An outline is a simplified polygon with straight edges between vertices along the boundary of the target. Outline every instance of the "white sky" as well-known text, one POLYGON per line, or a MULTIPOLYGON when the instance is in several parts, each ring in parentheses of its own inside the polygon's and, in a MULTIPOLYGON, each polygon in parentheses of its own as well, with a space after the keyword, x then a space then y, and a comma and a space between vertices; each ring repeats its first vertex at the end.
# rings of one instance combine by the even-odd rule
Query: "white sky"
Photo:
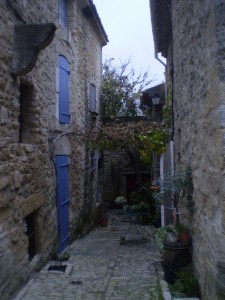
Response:
POLYGON ((98 12, 105 30, 108 36, 109 41, 108 45, 103 48, 103 60, 106 58, 114 58, 115 62, 126 61, 131 57, 131 64, 137 74, 149 70, 150 78, 155 80, 149 86, 154 86, 164 81, 164 66, 154 58, 154 47, 151 24, 150 15, 149 0, 93 0, 98 12))

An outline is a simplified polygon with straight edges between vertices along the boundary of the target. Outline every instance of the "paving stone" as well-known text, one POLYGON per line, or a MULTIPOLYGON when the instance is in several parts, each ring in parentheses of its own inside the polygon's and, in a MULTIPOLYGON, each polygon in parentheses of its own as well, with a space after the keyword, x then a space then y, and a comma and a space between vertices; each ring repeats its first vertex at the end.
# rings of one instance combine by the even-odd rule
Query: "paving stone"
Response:
POLYGON ((34 274, 28 282, 11 300, 77 300, 118 300, 122 299, 135 300, 155 300, 160 299, 159 274, 161 270, 157 271, 160 259, 160 255, 151 242, 154 228, 147 226, 139 226, 139 229, 144 231, 147 238, 145 243, 136 240, 131 243, 128 241, 121 245, 120 238, 124 232, 125 225, 120 215, 118 217, 115 211, 111 211, 110 215, 109 226, 105 228, 100 227, 94 230, 87 235, 77 240, 65 250, 70 253, 70 258, 66 263, 74 265, 69 275, 39 272, 34 274))

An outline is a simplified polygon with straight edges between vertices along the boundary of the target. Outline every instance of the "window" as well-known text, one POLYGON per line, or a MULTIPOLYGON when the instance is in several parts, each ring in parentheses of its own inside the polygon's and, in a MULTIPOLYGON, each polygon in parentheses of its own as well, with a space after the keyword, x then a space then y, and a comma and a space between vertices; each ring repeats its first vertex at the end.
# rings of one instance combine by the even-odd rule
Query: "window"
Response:
POLYGON ((19 100, 20 104, 19 125, 20 123, 19 134, 19 143, 31 143, 33 142, 33 138, 34 136, 32 130, 34 128, 36 128, 35 121, 36 117, 34 113, 34 107, 32 107, 33 103, 33 87, 25 84, 21 83, 19 88, 20 94, 19 100))
POLYGON ((96 86, 93 84, 91 84, 90 87, 90 111, 92 112, 96 112, 96 86))
POLYGON ((26 230, 27 228, 26 232, 28 240, 28 251, 29 258, 30 262, 35 255, 36 255, 36 251, 35 234, 35 220, 34 213, 32 213, 25 218, 26 230))
POLYGON ((97 166, 97 156, 96 151, 92 151, 91 154, 91 169, 92 171, 96 170, 97 166))
POLYGON ((67 27, 67 0, 58 0, 58 19, 59 23, 66 27, 67 27))
POLYGON ((70 103, 69 96, 69 77, 70 73, 69 69, 69 65, 65 57, 60 55, 59 58, 59 77, 58 92, 59 116, 59 122, 63 124, 68 124, 70 120, 70 111, 69 107, 70 103))

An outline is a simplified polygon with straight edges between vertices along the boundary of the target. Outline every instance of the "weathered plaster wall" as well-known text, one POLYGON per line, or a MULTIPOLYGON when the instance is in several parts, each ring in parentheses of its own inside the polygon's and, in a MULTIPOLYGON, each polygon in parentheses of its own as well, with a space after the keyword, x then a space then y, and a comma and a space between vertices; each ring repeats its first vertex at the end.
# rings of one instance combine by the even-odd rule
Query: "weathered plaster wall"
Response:
POLYGON ((176 168, 183 167, 187 164, 191 164, 193 175, 194 191, 193 195, 196 207, 193 224, 193 258, 200 281, 204 300, 219 299, 225 299, 225 198, 224 139, 225 99, 225 27, 224 23, 225 7, 224 0, 205 1, 172 1, 173 47, 173 70, 174 80, 173 84, 174 96, 175 142, 175 156, 176 168))
POLYGON ((69 31, 58 23, 58 0, 44 1, 6 1, 0 2, 0 138, 0 284, 0 299, 7 299, 8 295, 25 280, 30 273, 48 259, 57 246, 56 178, 54 163, 54 156, 58 154, 65 154, 70 156, 69 190, 70 194, 69 216, 70 232, 72 237, 77 225, 81 221, 85 204, 90 206, 87 210, 94 207, 96 194, 89 195, 84 183, 94 181, 89 170, 90 162, 85 151, 85 147, 75 138, 68 135, 61 138, 57 138, 62 134, 74 132, 87 125, 87 120, 91 120, 88 103, 89 99, 89 86, 91 82, 96 85, 98 99, 101 82, 101 55, 102 43, 99 35, 90 20, 86 19, 81 10, 87 1, 69 1, 69 31), (10 68, 13 55, 13 34, 14 24, 31 23, 48 23, 53 21, 58 28, 51 44, 40 52, 34 69, 25 76, 13 78, 10 73, 10 68), (65 55, 70 65, 70 106, 71 118, 69 126, 59 124, 57 113, 58 109, 57 94, 58 55, 65 55), (28 102, 29 119, 30 124, 27 136, 24 141, 19 142, 20 125, 18 120, 20 113, 20 83, 32 88, 32 95, 28 102), (36 250, 37 254, 33 260, 29 261, 25 217, 34 212, 36 250), (90 200, 85 196, 91 196, 90 200))

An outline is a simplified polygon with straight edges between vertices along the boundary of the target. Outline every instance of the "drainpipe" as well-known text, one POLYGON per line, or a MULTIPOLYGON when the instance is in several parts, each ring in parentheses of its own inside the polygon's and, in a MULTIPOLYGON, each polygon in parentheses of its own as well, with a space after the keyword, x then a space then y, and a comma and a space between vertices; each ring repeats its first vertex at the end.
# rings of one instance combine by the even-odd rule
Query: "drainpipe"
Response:
MULTIPOLYGON (((166 68, 167 65, 158 57, 158 54, 155 48, 155 59, 157 60, 166 68)), ((165 97, 167 97, 167 86, 166 75, 165 78, 165 97)))
MULTIPOLYGON (((164 154, 162 154, 160 158, 160 179, 163 180, 164 176, 164 154)), ((164 205, 161 205, 161 226, 165 226, 165 209, 164 205)), ((166 65, 158 56, 158 54, 155 48, 155 59, 158 60, 166 69, 166 65)), ((167 95, 167 84, 165 79, 165 98, 167 95)))
POLYGON ((166 66, 166 65, 158 56, 158 54, 155 49, 155 59, 159 61, 165 68, 166 66))

